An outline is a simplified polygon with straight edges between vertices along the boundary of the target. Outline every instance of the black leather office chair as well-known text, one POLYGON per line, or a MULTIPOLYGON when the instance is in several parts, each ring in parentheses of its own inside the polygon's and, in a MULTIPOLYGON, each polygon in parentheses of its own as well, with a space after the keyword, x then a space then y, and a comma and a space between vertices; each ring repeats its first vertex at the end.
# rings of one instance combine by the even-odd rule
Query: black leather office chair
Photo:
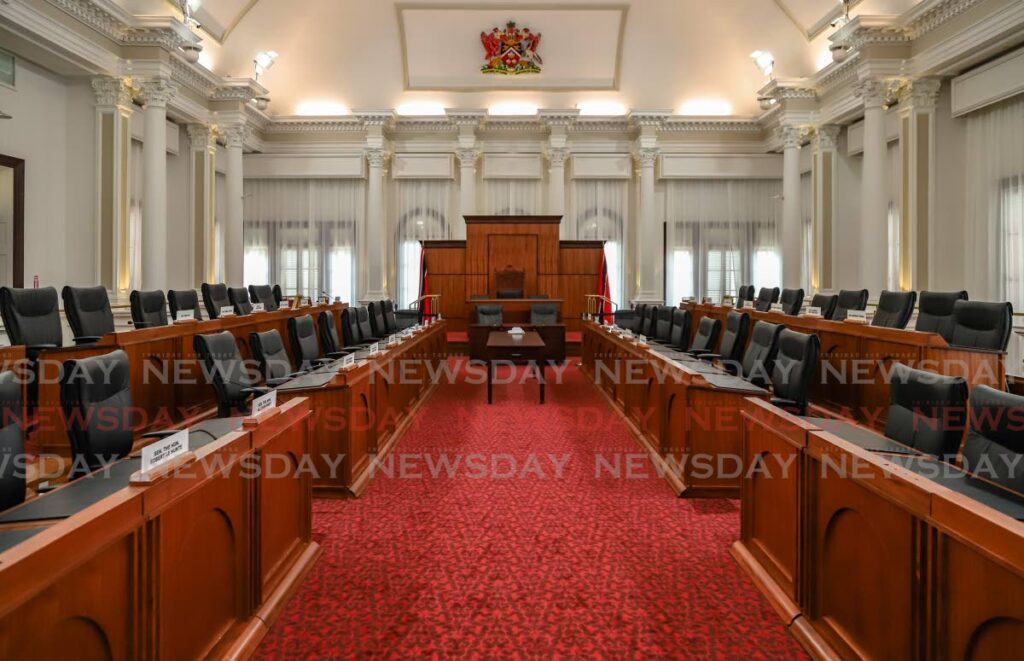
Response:
POLYGON ((376 301, 368 303, 367 308, 371 329, 374 336, 378 338, 385 338, 391 334, 387 329, 383 307, 383 301, 376 301))
POLYGON ((809 389, 817 371, 820 349, 820 342, 817 335, 800 333, 784 328, 779 337, 778 350, 771 374, 771 380, 773 392, 772 404, 798 416, 806 415, 809 389))
POLYGON ((742 307, 742 303, 745 301, 753 301, 755 297, 755 289, 754 285, 741 285, 738 291, 738 295, 736 303, 736 307, 742 307))
POLYGON ((501 326, 503 323, 503 311, 501 306, 496 304, 476 305, 476 323, 480 325, 501 326))
POLYGON ((781 293, 779 301, 783 308, 783 312, 788 315, 798 315, 801 310, 805 294, 803 288, 797 289, 783 289, 781 293))
POLYGON ((703 317, 698 324, 693 340, 688 349, 688 353, 695 356, 704 353, 713 353, 715 349, 721 330, 721 321, 708 317, 703 317))
MULTIPOLYGON (((334 314, 330 311, 321 311, 317 317, 317 325, 323 349, 326 355, 336 354, 342 356, 354 352, 363 345, 357 342, 350 346, 345 345, 339 336, 336 328, 334 314)), ((342 316, 344 321, 345 315, 343 310, 342 316)), ((356 325, 356 331, 358 334, 358 325, 356 325)))
POLYGON ((644 317, 641 324, 641 334, 647 337, 653 337, 655 333, 657 317, 661 306, 651 305, 646 308, 644 317))
POLYGON ((201 290, 203 300, 209 319, 216 319, 220 317, 222 308, 233 307, 228 294, 228 289, 226 285, 222 283, 215 284, 207 283, 202 283, 201 290))
POLYGON ((359 327, 360 335, 364 341, 375 342, 384 339, 374 333, 372 327, 368 310, 366 307, 360 307, 356 309, 357 321, 359 327))
MULTIPOLYGON (((362 336, 358 316, 358 308, 349 307, 342 311, 342 335, 344 343, 344 348, 362 348, 367 346, 373 342, 372 338, 362 336)), ((333 326, 333 319, 331 323, 333 326)))
POLYGON ((161 290, 145 291, 132 290, 129 297, 131 314, 134 327, 138 329, 163 326, 168 325, 167 308, 167 302, 164 294, 161 290))
POLYGON ((537 303, 531 304, 530 313, 530 324, 535 325, 554 325, 558 323, 558 305, 551 303, 537 303))
POLYGON ((255 303, 263 303, 265 311, 277 311, 280 307, 279 302, 275 296, 272 287, 268 285, 249 285, 248 289, 250 302, 255 303))
POLYGON ((133 403, 131 393, 128 356, 123 350, 117 350, 107 354, 63 362, 61 376, 61 403, 65 414, 73 461, 72 478, 91 472, 113 461, 127 456, 132 450, 134 439, 133 403))
POLYGON ((784 326, 763 321, 759 321, 753 326, 750 342, 743 355, 741 366, 741 375, 753 384, 763 388, 768 386, 778 351, 779 339, 784 326))
POLYGON ((845 320, 850 310, 854 310, 861 311, 866 310, 869 294, 866 288, 861 290, 840 290, 836 307, 833 315, 830 319, 838 321, 845 320))
POLYGON ((997 351, 1006 351, 1012 330, 1012 305, 1008 303, 969 301, 959 300, 954 303, 953 314, 953 328, 950 344, 956 346, 997 351))
POLYGON ((194 320, 199 321, 203 320, 198 294, 193 290, 168 290, 168 306, 170 310, 172 319, 177 320, 179 311, 184 311, 193 310, 194 320))
POLYGON ((647 312, 647 304, 637 304, 633 309, 633 317, 631 321, 631 325, 627 328, 635 334, 640 334, 647 312))
POLYGON ((62 291, 65 314, 72 331, 76 344, 94 344, 107 334, 114 331, 114 319, 106 289, 101 286, 84 288, 65 286, 62 291))
POLYGON ((672 311, 672 322, 670 334, 668 341, 658 344, 652 344, 652 349, 661 353, 676 351, 683 352, 687 351, 689 339, 691 320, 690 310, 675 308, 672 311))
POLYGON ((523 298, 523 289, 498 289, 496 292, 496 298, 501 299, 519 299, 523 298))
POLYGON ((658 306, 654 321, 651 340, 657 343, 663 344, 671 341, 671 335, 673 314, 676 309, 675 306, 658 306))
POLYGON ((393 334, 399 330, 397 316, 395 312, 395 307, 394 302, 390 299, 386 299, 382 303, 385 327, 388 334, 393 334))
POLYGON ((722 337, 719 351, 702 353, 697 355, 704 360, 718 360, 726 370, 733 374, 738 374, 745 351, 750 330, 751 319, 749 314, 733 310, 727 314, 725 328, 722 337))
POLYGON ((249 342, 253 355, 257 361, 267 386, 276 387, 304 373, 300 371, 294 371, 289 357, 280 334, 276 329, 263 332, 254 332, 249 335, 249 342))
POLYGON ((253 307, 248 294, 248 290, 244 287, 238 288, 228 288, 228 297, 231 305, 234 309, 235 316, 245 316, 252 313, 253 307))
POLYGON ((871 326, 891 328, 905 329, 913 314, 917 296, 916 292, 894 292, 885 290, 881 294, 871 322, 871 326))
POLYGON ((961 300, 968 301, 968 294, 965 290, 954 292, 936 292, 924 291, 920 292, 918 307, 918 314, 915 326, 916 331, 937 333, 948 342, 952 340, 954 327, 953 310, 956 301, 961 300))
POLYGON ((312 316, 308 314, 288 319, 288 332, 293 354, 301 369, 307 369, 342 358, 348 352, 336 352, 326 355, 322 353, 315 325, 312 316))
POLYGON ((985 479, 1024 495, 1024 462, 1019 455, 1024 454, 1024 398, 985 386, 977 385, 970 390, 970 423, 963 446, 962 458, 965 469, 985 479))
POLYGON ((820 308, 821 316, 825 319, 832 319, 835 314, 836 307, 838 303, 838 295, 817 294, 812 297, 810 307, 820 308))
POLYGON ((274 284, 272 290, 273 296, 279 308, 281 307, 283 300, 283 294, 281 286, 278 284, 274 284))
POLYGON ((59 312, 57 291, 51 287, 36 289, 16 289, 2 286, 0 290, 0 311, 8 338, 12 345, 25 345, 29 360, 35 360, 39 352, 45 349, 62 347, 63 336, 59 312))
POLYGON ((957 454, 966 424, 968 388, 965 380, 960 377, 951 377, 914 369, 901 363, 894 363, 890 378, 890 404, 885 432, 886 436, 908 446, 940 458, 952 457, 957 454))
POLYGON ((762 312, 766 312, 770 310, 772 304, 778 303, 780 296, 780 290, 777 286, 773 288, 761 288, 758 294, 755 305, 756 310, 762 312))
POLYGON ((266 393, 270 389, 259 387, 256 376, 247 367, 239 351, 234 335, 227 330, 219 333, 206 335, 198 334, 193 339, 195 353, 205 365, 205 371, 214 390, 218 404, 218 417, 230 417, 235 412, 244 415, 250 412, 249 400, 252 396, 266 393))
POLYGON ((24 501, 26 493, 26 480, 25 469, 22 463, 24 452, 24 414, 20 382, 16 372, 10 370, 0 372, 0 512, 24 501))

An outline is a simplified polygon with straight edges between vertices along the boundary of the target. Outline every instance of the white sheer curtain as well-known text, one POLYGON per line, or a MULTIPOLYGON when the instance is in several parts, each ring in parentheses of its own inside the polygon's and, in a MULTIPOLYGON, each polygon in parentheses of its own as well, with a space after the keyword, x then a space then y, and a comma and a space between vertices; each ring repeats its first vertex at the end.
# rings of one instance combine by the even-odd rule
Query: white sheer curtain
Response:
POLYGON ((129 205, 127 229, 128 233, 129 274, 129 289, 138 289, 141 283, 142 275, 142 217, 144 186, 143 144, 139 141, 131 140, 129 163, 131 169, 129 185, 129 205))
POLYGON ((484 179, 486 206, 486 213, 490 215, 535 215, 543 213, 542 208, 542 182, 538 179, 484 179))
POLYGON ((900 291, 900 252, 901 248, 902 178, 900 163, 900 146, 898 140, 889 143, 887 149, 888 212, 887 217, 888 240, 887 279, 887 289, 891 291, 900 291))
POLYGON ((399 179, 396 183, 397 212, 396 234, 394 244, 397 250, 398 284, 397 302, 400 307, 406 307, 420 295, 420 259, 422 250, 420 240, 450 239, 456 211, 453 197, 454 183, 449 180, 429 180, 399 179))
POLYGON ((801 214, 803 235, 802 248, 802 260, 801 287, 807 292, 811 292, 811 279, 813 252, 813 196, 811 172, 802 173, 800 182, 801 196, 801 214))
POLYGON ((668 300, 675 304, 687 297, 708 297, 717 302, 725 295, 735 296, 740 285, 751 284, 758 288, 782 286, 781 251, 779 243, 779 222, 782 188, 781 180, 678 180, 668 182, 666 189, 666 260, 668 300))
MULTIPOLYGON (((609 274, 610 297, 620 306, 628 307, 624 297, 624 236, 629 207, 629 182, 625 180, 593 180, 577 179, 572 182, 572 205, 577 239, 582 240, 601 240, 605 242, 604 250, 609 274)), ((595 292, 598 283, 594 282, 595 292)))
POLYGON ((244 276, 246 284, 280 283, 285 296, 304 295, 315 299, 323 293, 346 302, 354 301, 357 228, 361 227, 364 215, 363 182, 354 180, 332 179, 246 179, 244 187, 244 276))
POLYGON ((1017 311, 1024 309, 1024 96, 967 116, 966 135, 966 215, 964 220, 968 289, 972 299, 1009 300, 1017 311))

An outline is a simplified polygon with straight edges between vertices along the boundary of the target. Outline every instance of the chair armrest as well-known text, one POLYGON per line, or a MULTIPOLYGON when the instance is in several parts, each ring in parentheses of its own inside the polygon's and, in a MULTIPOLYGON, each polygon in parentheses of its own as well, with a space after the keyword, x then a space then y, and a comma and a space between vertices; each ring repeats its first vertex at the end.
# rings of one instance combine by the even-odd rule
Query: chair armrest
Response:
POLYGON ((152 431, 141 434, 139 438, 148 439, 153 439, 164 438, 175 434, 183 430, 159 430, 157 431, 152 431))
POLYGON ((37 345, 30 345, 25 348, 29 351, 36 351, 50 349, 54 349, 58 348, 56 344, 39 344, 37 345))
POLYGON ((710 361, 721 360, 721 354, 712 353, 699 352, 693 355, 697 357, 702 360, 710 361))
POLYGON ((244 388, 240 391, 244 394, 256 396, 260 395, 264 395, 272 391, 274 388, 270 387, 256 386, 244 388))
POLYGON ((343 351, 329 352, 325 354, 325 358, 328 358, 334 360, 340 359, 354 352, 354 349, 349 351, 343 351))
POLYGON ((141 329, 153 327, 156 325, 151 322, 133 322, 133 327, 137 329, 141 329))
MULTIPOLYGON (((290 376, 281 377, 267 380, 267 386, 271 388, 275 388, 286 383, 296 377, 297 375, 288 375, 290 376)), ((300 373, 300 375, 305 373, 300 373)))
POLYGON ((93 344, 97 342, 101 339, 101 336, 83 336, 79 337, 75 337, 74 340, 75 345, 79 346, 89 344, 93 344))

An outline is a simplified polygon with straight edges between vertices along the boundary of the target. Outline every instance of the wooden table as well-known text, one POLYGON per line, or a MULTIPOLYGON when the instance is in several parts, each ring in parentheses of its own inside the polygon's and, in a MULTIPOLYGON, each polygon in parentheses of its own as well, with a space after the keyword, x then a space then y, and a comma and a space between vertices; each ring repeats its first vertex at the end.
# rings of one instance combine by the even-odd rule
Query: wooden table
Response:
POLYGON ((488 365, 487 374, 487 398, 488 404, 492 404, 492 385, 495 368, 499 362, 532 364, 537 373, 539 382, 539 400, 542 406, 545 402, 545 384, 544 369, 546 345, 540 334, 535 331, 528 331, 520 335, 514 335, 507 332, 493 331, 489 334, 486 345, 485 358, 488 365))

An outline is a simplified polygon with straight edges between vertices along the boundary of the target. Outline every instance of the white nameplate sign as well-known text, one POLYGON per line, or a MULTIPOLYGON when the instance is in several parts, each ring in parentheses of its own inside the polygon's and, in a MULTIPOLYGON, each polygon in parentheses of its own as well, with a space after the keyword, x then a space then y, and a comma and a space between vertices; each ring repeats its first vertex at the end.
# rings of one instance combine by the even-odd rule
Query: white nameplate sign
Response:
POLYGON ((194 310, 179 310, 177 314, 176 321, 195 321, 195 314, 194 310))
POLYGON ((262 303, 255 303, 253 306, 253 312, 264 312, 265 310, 265 305, 262 303))
POLYGON ((230 306, 220 307, 219 316, 224 317, 230 316, 234 316, 234 308, 230 306))
POLYGON ((346 369, 345 370, 353 368, 355 365, 355 355, 351 353, 346 355, 342 359, 342 369, 346 369))
POLYGON ((189 448, 189 434, 188 430, 182 430, 161 440, 144 447, 141 452, 142 464, 141 469, 143 473, 147 473, 162 464, 188 452, 189 448))
POLYGON ((864 310, 848 310, 847 320, 858 323, 867 323, 867 312, 864 310))
POLYGON ((771 311, 776 312, 783 312, 783 307, 781 304, 775 303, 777 304, 771 304, 770 309, 771 311))
POLYGON ((742 303, 741 308, 744 309, 750 309, 754 307, 753 302, 753 301, 748 300, 744 300, 742 303))
POLYGON ((370 345, 368 352, 372 355, 378 353, 380 350, 379 345, 378 343, 374 343, 370 345))
POLYGON ((821 317, 821 311, 820 307, 814 307, 812 306, 807 308, 806 315, 814 317, 821 317))
POLYGON ((647 345, 648 343, 647 337, 641 334, 638 338, 637 343, 640 345, 647 345))
POLYGON ((266 411, 276 406, 277 390, 271 390, 270 392, 254 399, 252 406, 252 415, 257 416, 266 411))

